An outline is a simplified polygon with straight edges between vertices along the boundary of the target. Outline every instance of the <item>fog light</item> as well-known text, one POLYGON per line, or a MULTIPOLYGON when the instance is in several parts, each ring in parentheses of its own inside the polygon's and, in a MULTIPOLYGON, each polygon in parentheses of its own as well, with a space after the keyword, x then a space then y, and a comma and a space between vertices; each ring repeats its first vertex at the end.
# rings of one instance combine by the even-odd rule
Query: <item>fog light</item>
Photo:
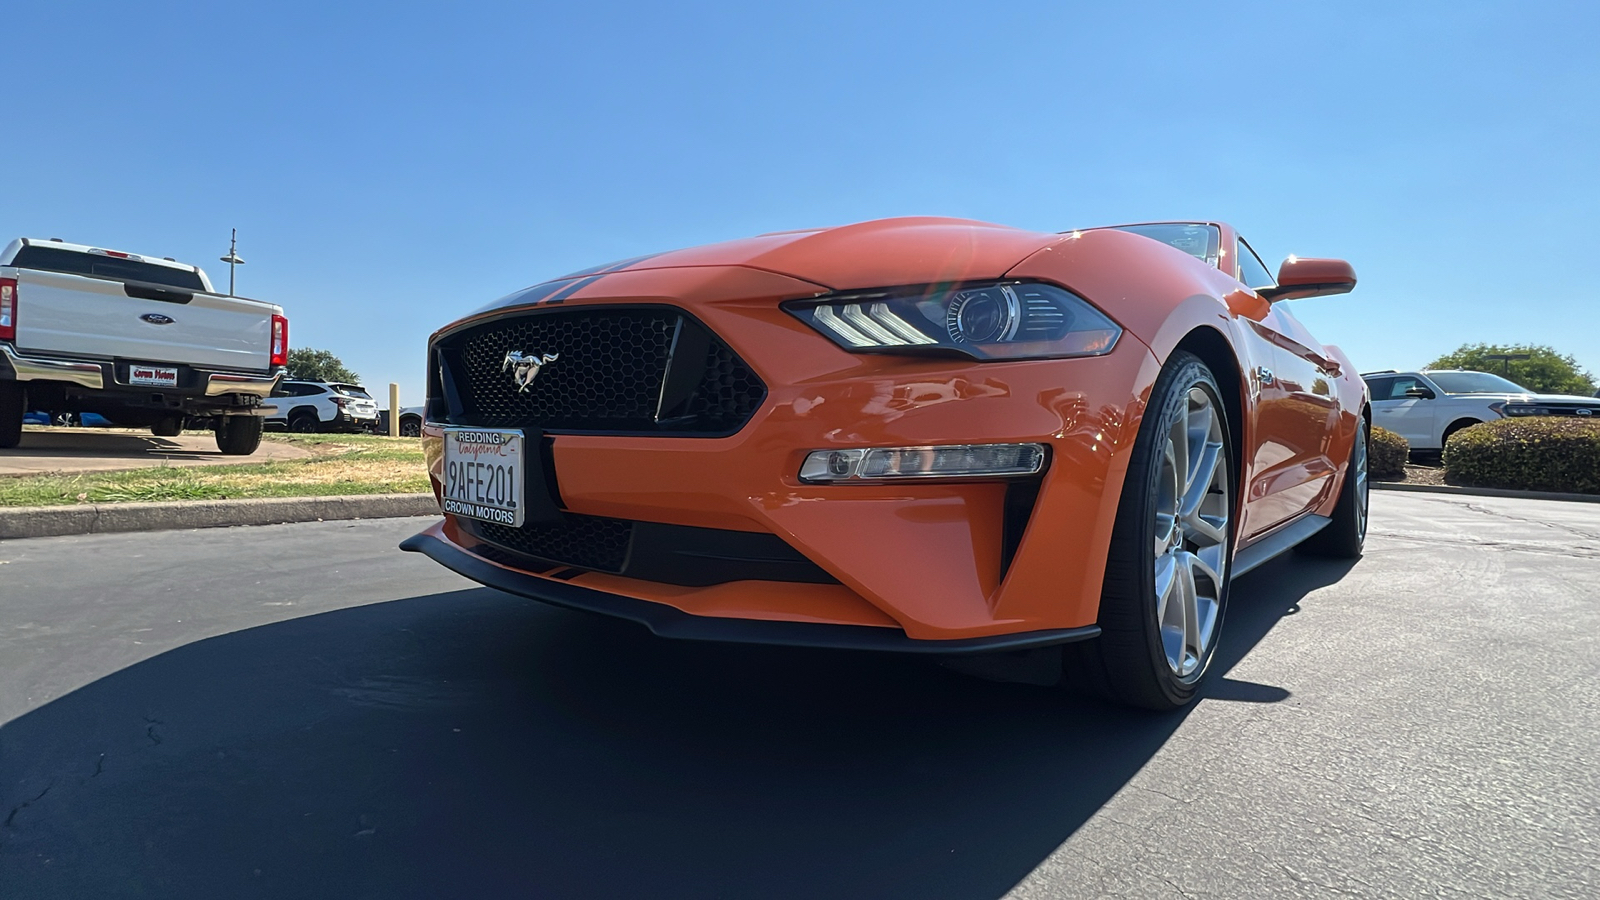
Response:
POLYGON ((1044 446, 1036 443, 835 450, 818 450, 808 454, 799 472, 800 481, 812 483, 870 480, 893 480, 911 478, 985 478, 1034 475, 1042 469, 1045 455, 1044 446))

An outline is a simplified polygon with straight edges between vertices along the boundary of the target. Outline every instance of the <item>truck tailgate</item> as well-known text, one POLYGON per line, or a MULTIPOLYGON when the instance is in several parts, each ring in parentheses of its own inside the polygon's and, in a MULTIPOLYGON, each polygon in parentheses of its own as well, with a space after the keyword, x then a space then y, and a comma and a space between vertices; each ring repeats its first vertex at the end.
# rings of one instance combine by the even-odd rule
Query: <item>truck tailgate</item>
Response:
POLYGON ((39 270, 18 269, 17 343, 19 350, 188 365, 231 370, 266 371, 269 367, 271 315, 280 310, 271 304, 253 300, 39 270))

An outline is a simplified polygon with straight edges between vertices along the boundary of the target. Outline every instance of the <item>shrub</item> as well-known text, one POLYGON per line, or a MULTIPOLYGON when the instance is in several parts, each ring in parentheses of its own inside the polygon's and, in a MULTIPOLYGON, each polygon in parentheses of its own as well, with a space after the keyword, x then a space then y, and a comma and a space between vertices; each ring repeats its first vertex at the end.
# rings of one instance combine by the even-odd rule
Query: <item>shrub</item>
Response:
POLYGON ((1409 455, 1409 442, 1398 434, 1381 427, 1373 426, 1370 431, 1368 469, 1370 477, 1390 478, 1403 476, 1409 455))
POLYGON ((1544 491, 1600 494, 1600 421, 1554 417, 1504 419, 1479 425, 1452 435, 1443 452, 1443 462, 1446 482, 1457 485, 1544 491))

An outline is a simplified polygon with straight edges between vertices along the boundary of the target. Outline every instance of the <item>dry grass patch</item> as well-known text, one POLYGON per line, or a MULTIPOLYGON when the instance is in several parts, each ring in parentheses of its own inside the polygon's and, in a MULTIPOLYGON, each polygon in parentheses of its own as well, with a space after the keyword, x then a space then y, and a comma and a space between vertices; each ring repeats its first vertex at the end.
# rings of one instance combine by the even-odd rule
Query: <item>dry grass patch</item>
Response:
POLYGON ((124 471, 0 478, 0 506, 35 506, 111 502, 252 498, 391 493, 422 493, 430 490, 419 441, 414 438, 393 438, 364 435, 268 435, 266 439, 299 445, 315 454, 312 458, 252 464, 188 467, 152 467, 124 471))

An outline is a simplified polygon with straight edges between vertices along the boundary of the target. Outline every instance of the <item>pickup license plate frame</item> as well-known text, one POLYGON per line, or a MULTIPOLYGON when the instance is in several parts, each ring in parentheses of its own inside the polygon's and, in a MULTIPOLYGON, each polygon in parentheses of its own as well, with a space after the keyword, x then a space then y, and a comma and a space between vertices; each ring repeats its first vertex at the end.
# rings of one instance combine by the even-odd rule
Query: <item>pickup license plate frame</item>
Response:
POLYGON ((177 388, 179 379, 179 369, 174 366, 163 366, 133 363, 128 366, 128 382, 129 386, 177 388))

